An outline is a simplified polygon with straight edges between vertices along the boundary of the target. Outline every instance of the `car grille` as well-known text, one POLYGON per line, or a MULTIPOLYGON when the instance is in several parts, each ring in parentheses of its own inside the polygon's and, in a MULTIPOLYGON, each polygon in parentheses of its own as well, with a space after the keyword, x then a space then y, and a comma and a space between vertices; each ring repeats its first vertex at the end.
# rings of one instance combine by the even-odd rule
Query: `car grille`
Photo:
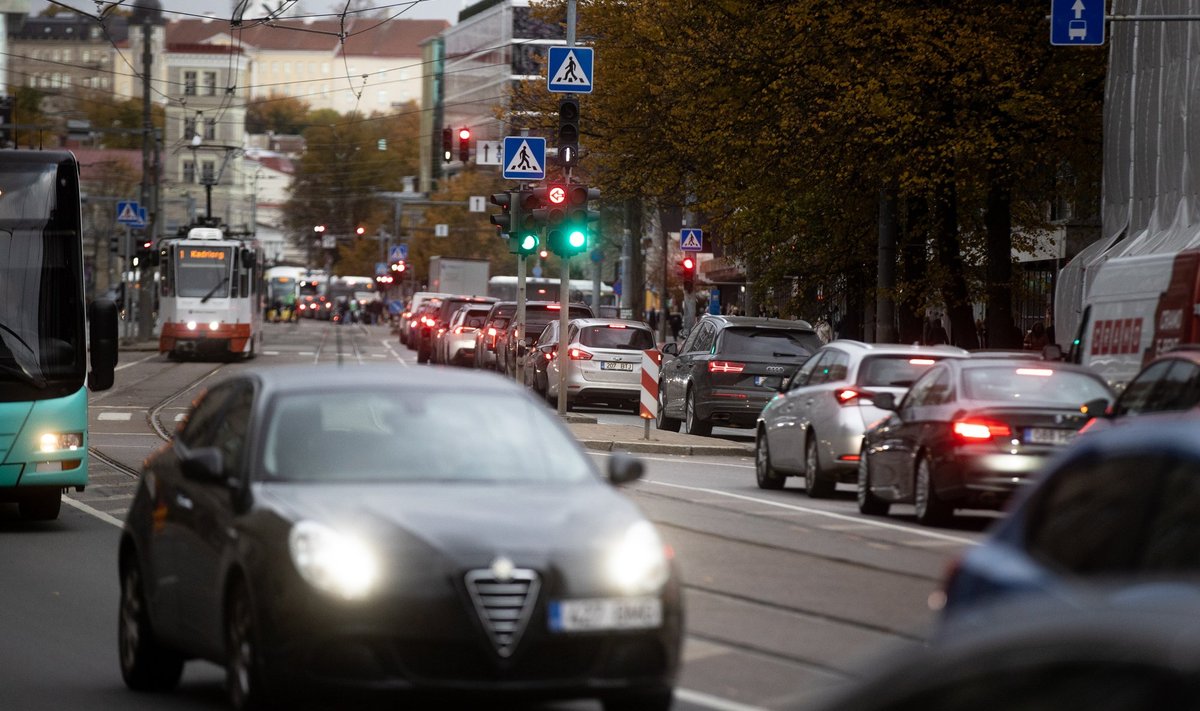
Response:
POLYGON ((468 571, 465 581, 477 613, 499 656, 507 658, 512 654, 529 620, 537 599, 540 583, 537 572, 527 569, 514 569, 504 580, 498 579, 490 569, 468 571))

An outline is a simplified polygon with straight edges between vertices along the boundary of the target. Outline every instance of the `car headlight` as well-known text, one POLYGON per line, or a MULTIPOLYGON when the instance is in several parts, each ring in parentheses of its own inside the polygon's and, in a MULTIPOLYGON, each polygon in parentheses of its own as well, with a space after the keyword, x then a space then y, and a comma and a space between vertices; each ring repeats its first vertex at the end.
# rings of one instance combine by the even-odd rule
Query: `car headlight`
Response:
POLYGON ((644 594, 657 591, 668 580, 669 566, 664 546, 655 529, 649 522, 641 521, 629 527, 608 553, 606 571, 608 580, 626 594, 644 594))
POLYGON ((82 445, 82 433, 43 433, 39 439, 39 449, 43 452, 50 452, 66 450, 78 450, 82 445))
POLYGON ((365 543, 356 537, 338 532, 328 526, 312 521, 302 521, 295 525, 289 534, 289 551, 294 565, 303 578, 314 587, 324 592, 336 595, 347 600, 361 599, 371 591, 378 579, 378 565, 375 555, 365 543))

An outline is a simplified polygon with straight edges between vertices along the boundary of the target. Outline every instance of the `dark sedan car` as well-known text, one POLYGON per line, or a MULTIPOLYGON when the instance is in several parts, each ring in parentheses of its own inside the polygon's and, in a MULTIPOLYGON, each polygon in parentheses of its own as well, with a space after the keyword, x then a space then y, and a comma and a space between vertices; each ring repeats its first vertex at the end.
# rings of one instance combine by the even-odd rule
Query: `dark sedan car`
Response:
POLYGON ((681 653, 682 612, 679 583, 671 554, 647 519, 612 486, 641 476, 641 463, 626 456, 611 461, 607 483, 563 426, 516 386, 483 374, 374 367, 296 367, 244 371, 204 393, 174 441, 148 459, 124 528, 120 548, 119 656, 124 680, 135 690, 165 690, 177 685, 185 659, 200 658, 224 664, 233 707, 251 708, 314 691, 421 691, 602 698, 607 709, 668 709, 681 653))
POLYGON ((681 345, 666 344, 660 374, 657 425, 659 429, 679 432, 681 421, 689 434, 710 435, 713 426, 755 427, 759 414, 785 378, 790 376, 823 344, 809 323, 804 321, 734 316, 706 315, 695 326, 681 345))
POLYGON ((1035 601, 1073 604, 1097 599, 1107 604, 1141 602, 1158 605, 1187 600, 1200 604, 1200 437, 1200 424, 1192 417, 1179 415, 1139 420, 1105 433, 1103 437, 1082 437, 1050 464, 985 541, 971 549, 954 565, 945 586, 943 620, 959 627, 995 620, 994 608, 1035 601))
POLYGON ((1042 466, 1046 458, 1071 440, 1087 419, 1080 409, 1086 403, 1114 398, 1106 383, 1088 369, 1064 363, 1024 362, 1006 358, 944 359, 919 378, 898 405, 890 392, 875 396, 875 407, 893 412, 866 433, 859 462, 858 502, 861 513, 885 515, 893 502, 914 503, 919 523, 930 525, 946 522, 957 508, 1001 508, 1011 494, 1042 466))

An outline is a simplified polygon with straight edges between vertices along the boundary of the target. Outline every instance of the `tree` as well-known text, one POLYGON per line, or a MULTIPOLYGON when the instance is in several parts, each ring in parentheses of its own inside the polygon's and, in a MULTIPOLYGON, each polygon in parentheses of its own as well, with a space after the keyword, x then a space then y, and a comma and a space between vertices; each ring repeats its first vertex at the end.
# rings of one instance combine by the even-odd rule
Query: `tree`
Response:
MULTIPOLYGON (((74 109, 87 119, 97 134, 98 145, 106 148, 121 149, 140 149, 143 144, 143 135, 140 131, 143 125, 143 105, 141 99, 132 98, 121 100, 97 91, 89 90, 74 100, 74 109), (106 131, 102 129, 117 129, 113 131, 106 131)), ((165 108, 157 104, 151 104, 151 121, 154 128, 163 129, 165 122, 165 108)))
POLYGON ((272 94, 269 98, 252 99, 247 105, 245 120, 246 132, 252 134, 262 134, 270 131, 279 134, 299 134, 308 126, 310 111, 309 105, 297 98, 272 94))

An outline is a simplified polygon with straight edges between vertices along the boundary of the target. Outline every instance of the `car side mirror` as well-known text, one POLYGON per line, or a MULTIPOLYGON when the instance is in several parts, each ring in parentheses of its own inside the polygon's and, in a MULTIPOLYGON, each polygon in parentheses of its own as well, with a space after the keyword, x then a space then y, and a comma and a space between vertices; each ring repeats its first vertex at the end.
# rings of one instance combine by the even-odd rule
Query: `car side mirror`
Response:
POLYGON ((88 310, 91 370, 88 375, 88 388, 93 391, 108 390, 114 383, 116 365, 118 361, 118 311, 114 302, 107 299, 97 299, 89 305, 88 310))
POLYGON ((623 453, 615 453, 609 458, 608 473, 609 482, 615 485, 619 485, 637 480, 644 475, 644 464, 639 458, 623 453))
POLYGON ((216 447, 201 447, 190 451, 181 461, 181 469, 184 476, 194 480, 211 483, 226 483, 224 460, 222 451, 216 447))
POLYGON ((889 392, 881 392, 873 395, 872 399, 875 407, 885 410, 892 411, 896 411, 898 408, 894 394, 889 392))
POLYGON ((1104 418, 1108 416, 1108 409, 1110 402, 1105 398, 1098 398, 1085 402, 1079 410, 1086 416, 1098 418, 1104 418))
POLYGON ((665 344, 662 349, 662 353, 665 355, 678 356, 678 343, 671 342, 665 344))

